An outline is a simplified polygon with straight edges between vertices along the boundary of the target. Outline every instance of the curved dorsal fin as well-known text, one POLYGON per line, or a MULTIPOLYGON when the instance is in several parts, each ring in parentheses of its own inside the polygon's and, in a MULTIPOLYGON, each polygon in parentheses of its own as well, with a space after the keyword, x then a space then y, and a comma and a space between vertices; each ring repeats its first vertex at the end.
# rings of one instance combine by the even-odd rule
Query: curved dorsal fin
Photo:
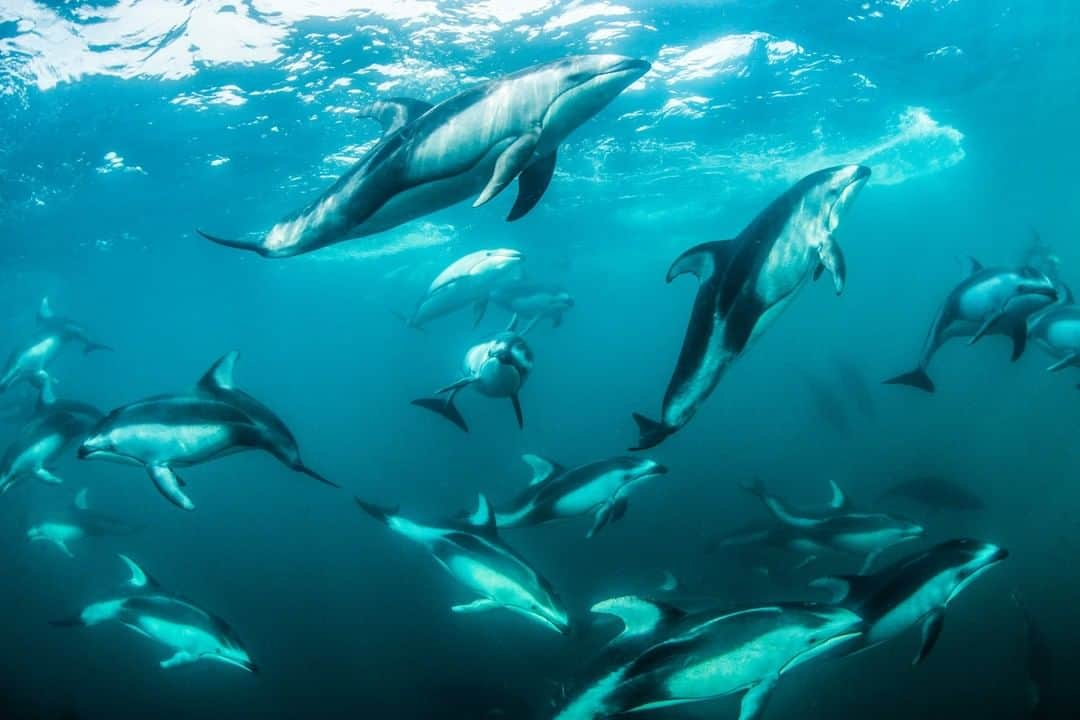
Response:
POLYGON ((613 639, 612 643, 620 642, 637 637, 648 635, 669 624, 685 616, 685 612, 680 609, 666 603, 634 596, 624 596, 595 603, 590 609, 592 613, 613 615, 623 622, 624 628, 620 634, 613 639))
POLYGON ((840 488, 836 482, 829 480, 832 492, 832 496, 828 504, 829 508, 836 511, 846 510, 851 507, 851 502, 845 492, 840 488))
POLYGON ((961 259, 964 271, 964 276, 968 277, 984 269, 983 263, 971 256, 967 256, 961 259))
POLYGON ((478 503, 477 508, 473 513, 468 516, 467 521, 471 526, 482 529, 491 533, 496 533, 496 528, 495 517, 489 502, 484 494, 480 493, 478 496, 478 503))
POLYGON ((41 381, 40 391, 37 403, 36 411, 40 413, 52 407, 56 402, 53 379, 49 375, 45 374, 41 381))
POLYGON ((121 560, 127 565, 131 575, 127 582, 128 585, 135 588, 155 588, 160 586, 157 580, 143 570, 140 566, 127 556, 123 554, 118 554, 121 560))
POLYGON ((42 298, 38 309, 37 318, 39 322, 44 322, 53 318, 55 314, 51 307, 48 296, 42 298))
POLYGON ((412 122, 433 107, 431 103, 404 97, 396 97, 382 100, 376 100, 360 109, 359 116, 364 117, 371 117, 379 122, 384 136, 388 135, 412 122))
POLYGON ((234 350, 219 358, 200 379, 197 387, 204 392, 213 392, 219 390, 234 390, 235 386, 233 375, 236 361, 238 357, 238 351, 234 350))
POLYGON ((673 262, 668 271, 666 279, 669 283, 675 278, 682 274, 689 272, 694 274, 700 281, 704 282, 718 272, 723 272, 730 260, 732 242, 728 240, 708 242, 693 247, 684 252, 673 262))
POLYGON ((565 468, 553 461, 535 454, 522 454, 522 460, 530 466, 533 474, 528 485, 535 485, 543 482, 563 472, 565 468))

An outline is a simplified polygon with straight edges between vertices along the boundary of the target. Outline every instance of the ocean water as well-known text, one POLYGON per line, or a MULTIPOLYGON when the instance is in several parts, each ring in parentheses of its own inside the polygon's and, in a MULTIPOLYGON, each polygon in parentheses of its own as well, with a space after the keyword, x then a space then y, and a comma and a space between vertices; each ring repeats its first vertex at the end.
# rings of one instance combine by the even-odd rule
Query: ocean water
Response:
MULTIPOLYGON (((549 718, 591 675, 611 624, 562 637, 507 611, 454 615, 449 607, 474 600, 421 549, 356 510, 354 494, 419 519, 448 517, 486 493, 498 507, 513 498, 531 477, 520 455, 534 452, 571 465, 625 453, 638 437, 630 412, 656 417, 682 341, 697 284, 689 276, 665 283, 670 262, 693 244, 734 237, 766 204, 807 173, 841 163, 865 163, 873 174, 835 234, 847 257, 847 286, 838 298, 827 278, 810 285, 731 369, 691 423, 647 454, 671 470, 633 492, 626 517, 586 541, 587 518, 500 533, 551 581, 573 616, 587 624, 591 604, 619 594, 657 595, 666 570, 681 580, 679 603, 733 607, 823 597, 806 586, 813 577, 859 569, 850 557, 827 555, 804 568, 753 547, 710 551, 715 538, 766 514, 740 486, 757 476, 794 503, 824 502, 833 479, 864 509, 907 514, 927 527, 926 539, 884 554, 886 562, 953 537, 977 537, 1009 548, 1011 556, 952 602, 942 636, 929 660, 912 669, 919 630, 857 656, 815 662, 783 677, 766 718, 1030 717, 1028 641, 1015 592, 1046 639, 1054 680, 1041 686, 1050 717, 1075 717, 1080 703, 1069 676, 1078 659, 1077 496, 1080 420, 1076 370, 1046 373, 1050 358, 1033 345, 1013 364, 1004 337, 947 344, 933 361, 934 395, 878 382, 912 367, 939 304, 963 275, 958 258, 973 255, 989 266, 1021 264, 1035 231, 1054 250, 1065 282, 1079 282, 1076 127, 1080 9, 1065 0, 867 0, 682 2, 161 0, 70 3, 0 0, 0 351, 32 336, 41 298, 114 350, 85 355, 68 347, 50 367, 58 395, 107 410, 145 397, 189 389, 217 357, 238 349, 236 382, 288 422, 308 464, 344 488, 326 488, 260 452, 241 453, 181 470, 198 509, 184 513, 162 499, 139 467, 77 460, 73 448, 56 466, 62 487, 28 480, 0 498, 0 718, 549 718), (643 57, 653 68, 563 142, 551 188, 523 220, 505 223, 513 189, 478 209, 466 201, 387 231, 291 258, 272 260, 205 242, 195 228, 235 237, 260 231, 309 202, 376 144, 380 127, 356 112, 373 99, 400 95, 435 102, 510 72, 583 52, 643 57), (522 251, 530 277, 565 286, 576 302, 558 329, 543 321, 527 334, 536 364, 520 395, 526 424, 519 430, 509 403, 465 392, 459 401, 469 434, 408 403, 456 380, 467 347, 506 327, 510 315, 493 306, 475 329, 468 309, 437 320, 421 333, 400 323, 443 267, 469 252, 498 246, 522 251), (257 675, 212 662, 161 670, 171 652, 114 622, 83 629, 49 625, 116 591, 126 575, 116 552, 133 556, 164 585, 229 621, 261 670, 257 675), (136 533, 73 542, 74 559, 25 537, 28 527, 86 487, 91 506, 141 526, 136 533), (983 509, 969 513, 878 497, 894 482, 921 476, 946 477, 982 497, 983 509), (861 412, 837 365, 854 366, 868 386, 874 413, 861 412)), ((738 717, 733 697, 640 715, 660 718, 738 717)), ((22 419, 0 424, 0 441, 14 440, 22 419)), ((22 402, 34 392, 22 385, 0 397, 22 402)))

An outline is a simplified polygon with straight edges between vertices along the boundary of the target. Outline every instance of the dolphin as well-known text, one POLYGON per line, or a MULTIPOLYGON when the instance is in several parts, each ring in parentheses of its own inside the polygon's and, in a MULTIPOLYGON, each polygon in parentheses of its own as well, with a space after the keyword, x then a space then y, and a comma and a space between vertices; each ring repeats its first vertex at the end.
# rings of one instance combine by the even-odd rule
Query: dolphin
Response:
POLYGON ((506 510, 494 514, 498 528, 531 526, 569 517, 592 514, 594 521, 586 536, 590 538, 607 524, 617 522, 625 513, 629 493, 642 482, 667 473, 666 467, 652 460, 633 457, 616 457, 589 463, 568 469, 552 461, 530 453, 521 457, 532 468, 533 476, 529 485, 506 510))
POLYGON ((470 304, 474 306, 475 317, 477 322, 482 318, 491 294, 501 285, 520 278, 523 255, 512 248, 475 251, 459 259, 443 270, 432 282, 424 296, 418 303, 413 314, 406 322, 408 327, 421 328, 432 320, 455 311, 470 304))
MULTIPOLYGON (((779 521, 770 513, 767 518, 750 520, 737 528, 714 537, 705 544, 704 551, 708 555, 724 548, 753 545, 764 545, 798 551, 801 546, 799 533, 789 526, 779 521)), ((802 517, 824 518, 834 515, 848 513, 853 510, 853 503, 836 482, 830 481, 832 496, 826 505, 801 508, 796 513, 802 517)))
POLYGON ((708 242, 689 249, 676 259, 666 274, 668 282, 685 273, 693 273, 700 282, 680 354, 664 397, 660 422, 634 414, 641 436, 634 451, 653 447, 688 423, 716 386, 729 366, 744 352, 751 340, 761 335, 782 312, 811 277, 818 278, 825 268, 831 272, 837 294, 843 290, 847 266, 834 234, 842 217, 870 175, 870 169, 857 164, 828 168, 806 176, 771 203, 732 240, 708 242))
POLYGON ((4 392, 17 382, 23 380, 38 385, 48 376, 47 367, 66 344, 73 343, 82 344, 84 354, 102 350, 112 350, 109 346, 98 343, 90 339, 86 331, 81 325, 55 314, 47 297, 40 302, 37 316, 38 330, 31 338, 11 352, 0 378, 0 393, 4 392))
POLYGON ((926 551, 912 554, 871 575, 826 577, 814 581, 811 585, 833 592, 833 603, 858 613, 867 622, 868 628, 859 651, 890 640, 917 624, 922 624, 922 643, 912 664, 916 664, 927 658, 942 631, 946 607, 959 593, 985 572, 1008 557, 1008 551, 996 545, 970 539, 953 539, 926 551))
POLYGON ((798 536, 797 547, 816 554, 821 550, 826 549, 866 557, 860 574, 867 572, 879 554, 898 543, 917 539, 923 536, 924 528, 917 523, 898 517, 881 513, 844 512, 821 516, 807 516, 798 514, 777 498, 768 494, 760 480, 743 487, 759 498, 775 519, 794 532, 798 536))
MULTIPOLYGON (((1054 654, 1047 637, 1036 623, 1029 610, 1015 591, 1011 595, 1022 617, 1025 633, 1025 666, 1027 678, 1028 700, 1028 717, 1034 720, 1047 720, 1055 715, 1053 708, 1053 691, 1055 684, 1055 667, 1054 654)), ((1064 717, 1063 713, 1057 717, 1064 717)))
POLYGON ((930 362, 939 348, 952 338, 969 337, 968 344, 973 344, 986 335, 1006 335, 1012 338, 1013 345, 1012 360, 1017 360, 1025 350, 1027 338, 1027 319, 1034 313, 1057 301, 1058 288, 1042 272, 1030 267, 1008 268, 987 268, 973 258, 968 258, 968 271, 965 278, 949 293, 931 325, 916 369, 886 380, 884 384, 899 384, 911 386, 927 392, 934 392, 935 386, 927 371, 930 362))
POLYGON ((808 374, 804 374, 803 379, 811 398, 816 414, 835 431, 842 433, 847 432, 849 425, 847 412, 840 396, 829 384, 808 374))
POLYGON ((625 628, 613 642, 613 648, 628 645, 633 648, 630 661, 609 664, 556 714, 556 720, 588 720, 634 714, 640 711, 707 700, 743 691, 739 720, 761 720, 771 695, 784 673, 813 660, 843 654, 860 641, 864 623, 857 614, 846 609, 811 603, 780 603, 738 610, 714 610, 689 614, 671 605, 632 596, 604 600, 591 608, 594 613, 617 616, 625 628))
POLYGON ((52 378, 46 377, 41 388, 37 408, 33 417, 22 426, 0 461, 0 494, 5 493, 21 481, 33 477, 50 484, 59 484, 63 481, 51 470, 72 445, 82 440, 104 415, 99 410, 87 404, 69 401, 58 401, 55 397, 52 378))
POLYGON ((533 353, 522 336, 531 328, 531 323, 520 333, 516 331, 517 319, 516 315, 508 330, 496 335, 490 340, 475 345, 467 351, 463 365, 463 377, 457 381, 436 391, 436 397, 416 399, 411 404, 433 411, 450 421, 464 431, 468 433, 468 426, 454 403, 457 394, 466 387, 472 387, 485 396, 496 398, 507 398, 511 400, 519 427, 523 427, 523 414, 519 397, 519 391, 527 379, 533 365, 533 353))
POLYGON ((67 544, 88 537, 97 537, 109 535, 126 535, 138 532, 142 528, 115 517, 90 509, 87 500, 87 489, 83 488, 75 497, 68 512, 38 523, 29 528, 26 539, 31 542, 50 542, 70 558, 74 556, 67 544))
POLYGON ((549 582, 498 536, 493 512, 486 498, 480 494, 477 510, 465 519, 450 521, 441 525, 423 525, 403 517, 395 510, 384 509, 356 498, 360 508, 399 534, 424 546, 437 562, 459 582, 481 597, 469 603, 453 606, 451 611, 459 613, 480 612, 502 608, 519 614, 561 634, 569 634, 571 625, 568 614, 549 582))
POLYGON ((876 418, 876 407, 870 389, 862 372, 854 363, 847 359, 835 358, 834 362, 842 384, 846 389, 861 413, 868 418, 876 418))
POLYGON ((1046 370, 1056 373, 1068 367, 1080 367, 1080 307, 1072 304, 1060 304, 1048 308, 1044 311, 1033 315, 1029 320, 1027 330, 1028 337, 1032 339, 1055 360, 1046 370))
POLYGON ((128 567, 132 577, 126 582, 131 591, 123 596, 90 604, 73 617, 52 621, 52 625, 60 627, 91 626, 114 620, 143 636, 162 644, 174 651, 173 656, 159 662, 160 667, 166 669, 205 660, 231 665, 253 673, 259 672, 247 650, 230 626, 222 619, 206 611, 187 600, 163 590, 160 584, 126 555, 120 554, 120 558, 128 567))
POLYGON ((898 497, 911 500, 929 507, 963 511, 973 511, 982 509, 984 505, 982 498, 967 487, 949 480, 939 475, 921 475, 909 479, 900 481, 887 488, 879 499, 898 497))
POLYGON ((419 100, 399 98, 376 102, 360 114, 378 118, 384 129, 380 141, 314 202, 276 224, 267 234, 253 241, 223 239, 198 230, 205 238, 226 246, 250 250, 269 258, 291 257, 349 239, 375 234, 457 203, 478 193, 473 207, 489 202, 517 178, 519 193, 507 219, 513 221, 528 213, 542 197, 554 173, 557 147, 576 128, 593 116, 651 68, 646 61, 614 55, 581 55, 529 68, 468 89, 434 106, 419 100))
POLYGON ((304 465, 292 434, 280 419, 261 403, 246 393, 235 388, 232 377, 236 354, 229 353, 213 364, 194 389, 183 393, 159 395, 122 406, 112 411, 97 424, 79 448, 78 454, 81 459, 101 459, 143 466, 161 494, 172 503, 186 510, 194 510, 194 504, 181 489, 184 484, 174 468, 195 465, 232 453, 255 449, 264 450, 292 469, 334 487, 340 487, 304 465))
POLYGON ((515 315, 525 318, 550 318, 553 327, 560 327, 565 313, 574 307, 576 301, 568 292, 559 286, 540 283, 522 282, 498 288, 491 294, 491 301, 515 315))

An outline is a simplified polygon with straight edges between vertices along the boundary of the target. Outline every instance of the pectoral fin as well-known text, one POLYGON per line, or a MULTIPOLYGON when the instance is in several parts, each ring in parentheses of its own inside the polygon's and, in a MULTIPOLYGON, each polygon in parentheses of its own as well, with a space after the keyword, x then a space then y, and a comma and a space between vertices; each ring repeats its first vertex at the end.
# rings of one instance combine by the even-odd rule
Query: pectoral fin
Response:
POLYGON ((147 471, 160 493, 172 503, 185 510, 193 510, 195 507, 192 501, 179 489, 184 483, 168 465, 149 465, 147 471))
POLYGON ((595 515, 593 524, 587 533, 586 537, 590 539, 606 525, 611 521, 614 510, 614 503, 607 503, 602 505, 595 515))
POLYGON ((35 477, 48 484, 56 485, 64 483, 62 479, 43 467, 35 469, 34 473, 35 477))
POLYGON ((483 299, 474 304, 474 328, 480 323, 484 316, 488 305, 488 297, 483 299))
POLYGON ((610 523, 614 523, 620 520, 624 516, 628 506, 628 501, 624 498, 620 498, 613 503, 611 514, 609 521, 610 523))
POLYGON ((554 151, 548 155, 538 158, 521 173, 518 179, 518 195, 513 207, 507 217, 507 221, 514 221, 524 216, 537 204, 549 185, 556 165, 556 152, 554 151))
MULTIPOLYGON (((835 291, 837 295, 841 294, 844 288, 846 280, 846 261, 840 246, 831 236, 819 245, 818 249, 821 265, 830 272, 833 277, 835 291)), ((819 271, 815 271, 819 276, 819 271)))
POLYGON ((1047 367, 1047 371, 1052 372, 1058 372, 1075 363, 1080 356, 1074 353, 1070 353, 1065 357, 1047 367))
POLYGON ((500 606, 490 599, 482 598, 467 604, 456 605, 451 608, 454 613, 472 613, 483 612, 500 608, 500 606))
POLYGON ((919 664, 929 655, 936 643, 940 635, 943 628, 944 618, 944 610, 940 608, 931 613, 926 619, 922 626, 922 642, 918 653, 912 662, 913 666, 919 664))
POLYGON ((197 656, 185 651, 179 651, 176 654, 169 658, 160 662, 160 668, 167 669, 195 662, 198 658, 197 656))
POLYGON ((989 332, 995 323, 1003 317, 1005 311, 1001 310, 992 314, 987 318, 976 332, 970 339, 968 343, 970 345, 976 342, 989 332))
POLYGON ((488 202, 497 195, 525 170, 533 158, 533 154, 540 136, 539 128, 517 138, 505 149, 496 161, 492 176, 472 206, 478 207, 488 202))
POLYGON ((520 401, 519 395, 515 393, 511 398, 511 400, 519 428, 523 428, 523 413, 520 401))
POLYGON ((738 720, 760 720, 766 709, 772 693, 776 686, 779 679, 778 675, 774 674, 765 678, 746 692, 742 698, 738 720))

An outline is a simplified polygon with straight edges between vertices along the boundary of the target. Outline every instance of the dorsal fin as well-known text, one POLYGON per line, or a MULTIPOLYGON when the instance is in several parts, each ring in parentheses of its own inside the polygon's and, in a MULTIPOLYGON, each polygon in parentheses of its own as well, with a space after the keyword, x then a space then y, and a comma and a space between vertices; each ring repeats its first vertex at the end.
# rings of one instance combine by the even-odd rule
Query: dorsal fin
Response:
POLYGON ((54 388, 54 381, 47 373, 42 379, 36 409, 38 413, 46 411, 56 403, 56 398, 54 388))
POLYGON ((481 528, 491 533, 496 533, 496 526, 495 517, 489 502, 484 494, 480 493, 478 496, 478 503, 477 508, 473 513, 468 516, 467 520, 470 525, 476 528, 481 528))
POLYGON ((127 556, 123 554, 118 554, 121 560, 128 566, 131 576, 126 583, 133 588, 156 588, 161 586, 157 580, 143 570, 140 566, 127 556))
POLYGON ((828 504, 829 508, 835 511, 839 511, 847 509, 851 506, 851 501, 843 490, 834 481, 829 480, 832 491, 832 496, 828 504))
POLYGON ((84 487, 78 491, 73 501, 73 504, 76 509, 83 511, 88 510, 88 499, 87 501, 88 488, 84 487))
POLYGON ((624 629, 613 639, 612 643, 622 642, 637 637, 649 635, 685 616, 685 612, 669 604, 635 596, 625 596, 602 601, 591 606, 592 613, 613 615, 623 621, 624 629))
POLYGON ((235 386, 233 375, 236 361, 238 356, 238 351, 234 350, 224 355, 214 363, 198 382, 198 388, 203 391, 211 393, 220 390, 233 390, 235 386))
POLYGON ((983 263, 971 256, 967 256, 962 258, 961 259, 965 278, 970 276, 984 269, 983 263))
POLYGON ((532 470, 533 474, 528 485, 535 485, 543 482, 563 472, 564 468, 556 462, 534 454, 522 454, 522 460, 528 464, 532 470))
POLYGON ((360 117, 371 117, 379 122, 384 136, 388 135, 412 122, 433 107, 430 103, 405 97, 396 97, 382 100, 376 100, 360 109, 359 113, 360 117))
POLYGON ((39 322, 44 322, 53 318, 55 314, 51 307, 48 297, 47 296, 42 298, 38 309, 37 318, 39 322))
POLYGON ((688 272, 693 273, 702 283, 719 271, 723 271, 727 266, 730 260, 732 244, 730 240, 703 243, 691 248, 683 253, 673 262, 668 271, 666 279, 669 283, 680 275, 688 272))
POLYGON ((861 575, 838 575, 822 577, 814 580, 810 583, 810 587, 821 589, 831 593, 830 604, 848 607, 859 604, 862 596, 862 592, 871 576, 861 575))

